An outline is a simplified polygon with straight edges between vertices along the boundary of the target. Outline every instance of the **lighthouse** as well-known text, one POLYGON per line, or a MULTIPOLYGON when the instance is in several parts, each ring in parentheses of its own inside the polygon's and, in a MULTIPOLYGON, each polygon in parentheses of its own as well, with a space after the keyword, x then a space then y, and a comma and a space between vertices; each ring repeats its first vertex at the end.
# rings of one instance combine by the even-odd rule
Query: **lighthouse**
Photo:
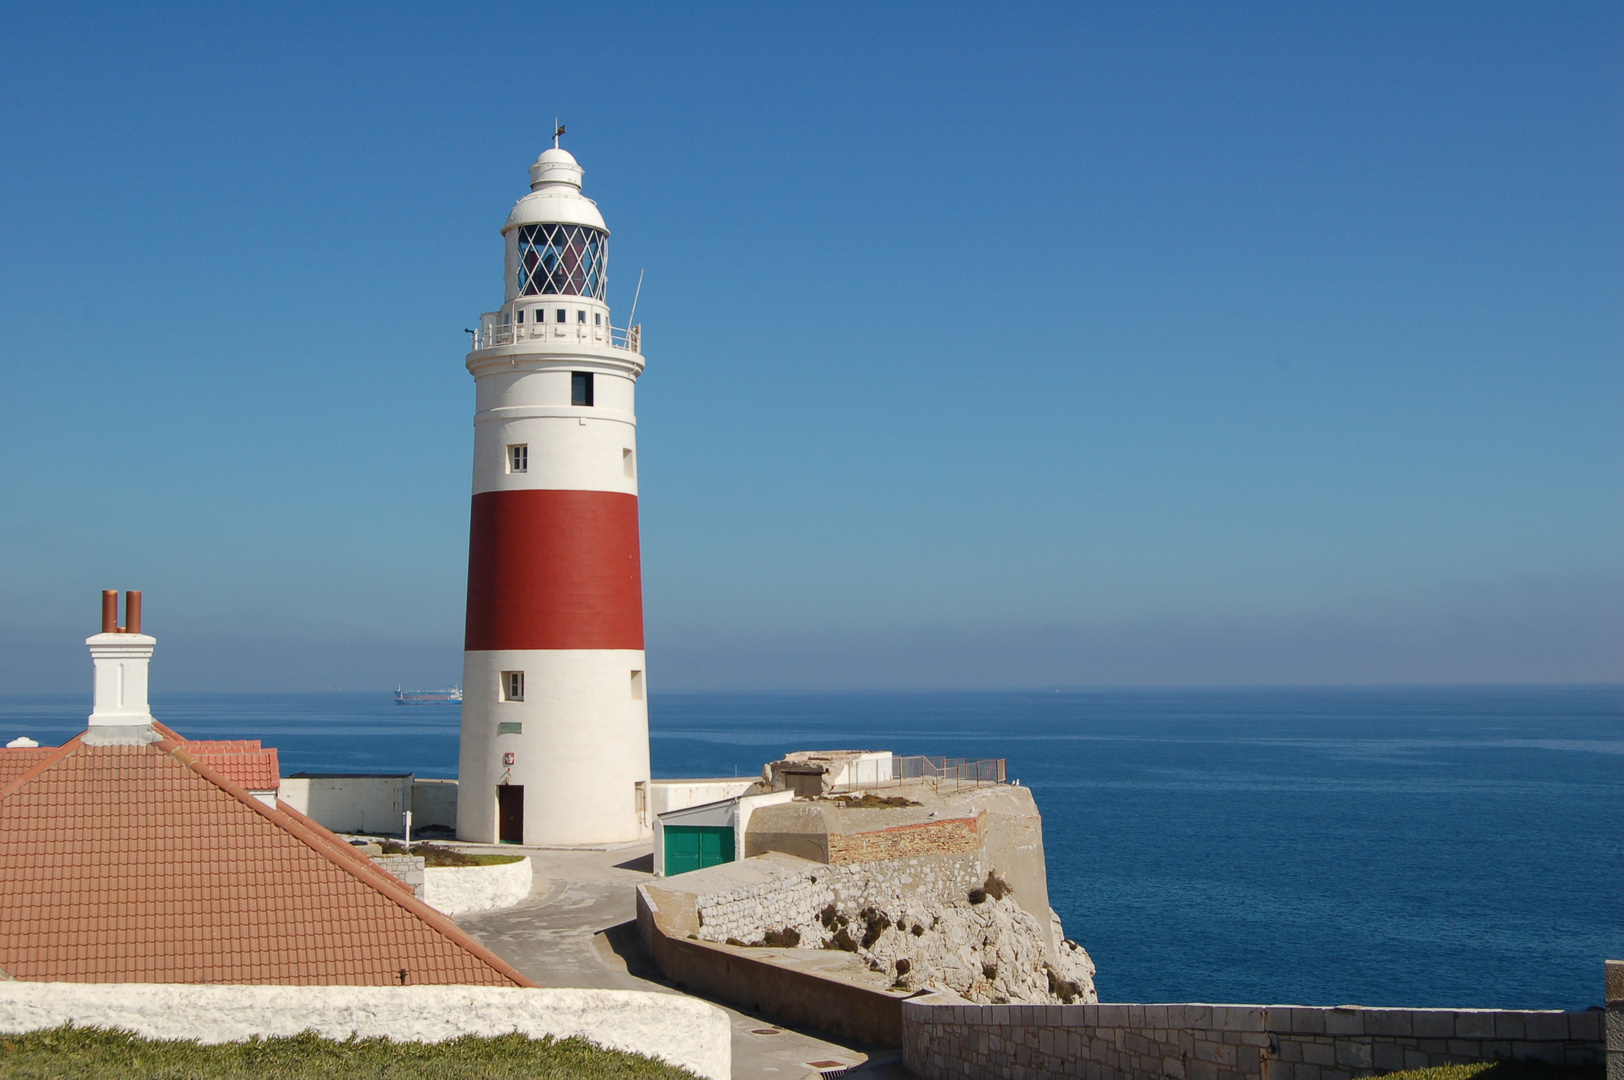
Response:
POLYGON ((594 201, 582 195, 583 169, 555 140, 530 169, 530 192, 519 199, 503 227, 505 293, 500 310, 483 314, 465 363, 475 380, 476 405, 457 827, 463 841, 579 846, 647 838, 639 801, 650 774, 639 544, 635 384, 644 367, 639 327, 615 328, 606 299, 609 230, 594 201))

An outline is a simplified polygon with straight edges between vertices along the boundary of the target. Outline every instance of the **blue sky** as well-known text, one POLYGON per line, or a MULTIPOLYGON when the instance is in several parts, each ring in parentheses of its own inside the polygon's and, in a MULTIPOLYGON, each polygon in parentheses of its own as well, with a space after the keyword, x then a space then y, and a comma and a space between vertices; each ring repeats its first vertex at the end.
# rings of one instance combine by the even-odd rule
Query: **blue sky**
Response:
POLYGON ((527 5, 8 5, 0 15, 0 691, 82 690, 99 588, 144 588, 161 688, 361 688, 455 682, 460 666, 473 393, 461 330, 501 298, 500 226, 558 115, 611 227, 610 300, 623 320, 640 268, 648 370, 638 390, 645 596, 653 689, 1577 681, 1624 680, 1624 377, 1621 373, 1624 9, 1611 5, 527 5))

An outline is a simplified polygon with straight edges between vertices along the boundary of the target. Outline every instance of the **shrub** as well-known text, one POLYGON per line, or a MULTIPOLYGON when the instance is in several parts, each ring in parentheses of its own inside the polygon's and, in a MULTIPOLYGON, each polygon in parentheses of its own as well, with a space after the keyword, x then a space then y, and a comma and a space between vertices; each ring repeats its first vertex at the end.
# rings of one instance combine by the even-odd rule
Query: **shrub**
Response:
POLYGON ((916 922, 912 927, 910 932, 916 937, 922 936, 925 931, 924 927, 916 922))
POLYGON ((780 930, 768 930, 765 935, 765 945, 769 947, 788 948, 793 948, 799 945, 801 937, 798 931, 793 927, 786 927, 780 930))
POLYGON ((865 924, 865 929, 862 940, 862 948, 871 948, 884 932, 894 924, 884 913, 872 908, 865 908, 858 916, 865 924))
POLYGON ((995 900, 1001 900, 1014 891, 995 871, 990 871, 982 887, 986 894, 995 900))
POLYGON ((986 980, 991 981, 995 979, 997 975, 997 967, 996 963, 986 963, 982 965, 982 972, 983 976, 986 980))
POLYGON ((987 897, 986 891, 982 888, 977 887, 970 890, 968 894, 968 900, 973 905, 978 905, 986 901, 987 897))
POLYGON ((906 958, 899 958, 896 962, 896 972, 899 977, 907 975, 911 969, 911 962, 906 958))

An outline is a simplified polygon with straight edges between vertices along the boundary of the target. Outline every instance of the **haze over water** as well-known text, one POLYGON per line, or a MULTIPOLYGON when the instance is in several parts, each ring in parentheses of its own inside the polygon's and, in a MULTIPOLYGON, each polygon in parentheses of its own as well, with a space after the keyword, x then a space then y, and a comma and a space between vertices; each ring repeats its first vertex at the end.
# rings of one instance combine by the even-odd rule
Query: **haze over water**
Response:
MULTIPOLYGON (((795 749, 861 747, 915 754, 1008 758, 1010 775, 1031 788, 1043 814, 1051 899, 1069 934, 1091 951, 1103 1000, 1583 1008, 1601 1001, 1601 961, 1624 953, 1624 686, 1390 689, 1191 690, 1039 693, 656 695, 650 701, 655 776, 753 775, 765 761, 795 749)), ((400 708, 385 694, 154 695, 154 715, 190 737, 260 738, 280 750, 283 775, 301 771, 415 772, 424 776, 455 776, 459 709, 446 706, 400 708)), ((89 702, 76 695, 0 697, 0 740, 23 734, 53 744, 81 730, 89 702)))

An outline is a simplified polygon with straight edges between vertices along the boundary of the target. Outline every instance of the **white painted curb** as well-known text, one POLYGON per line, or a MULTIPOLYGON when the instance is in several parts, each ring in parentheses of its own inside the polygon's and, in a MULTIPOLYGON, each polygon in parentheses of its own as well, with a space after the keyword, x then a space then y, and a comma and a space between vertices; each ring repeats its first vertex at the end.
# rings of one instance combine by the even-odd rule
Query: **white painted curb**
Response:
POLYGON ((400 1042, 437 1042, 465 1035, 492 1036, 517 1031, 528 1036, 581 1037, 601 1046, 658 1058, 711 1080, 730 1080, 732 1035, 726 1013, 711 1004, 683 996, 634 991, 453 986, 389 987, 51 983, 0 981, 0 1033, 19 1033, 72 1023, 76 1026, 127 1030, 146 1038, 194 1040, 206 1043, 239 1042, 250 1037, 294 1036, 309 1029, 332 1039, 381 1037, 400 1042))
POLYGON ((528 898, 532 889, 533 867, 530 857, 524 857, 519 862, 484 866, 460 867, 425 867, 424 902, 450 917, 499 909, 516 905, 528 898))

